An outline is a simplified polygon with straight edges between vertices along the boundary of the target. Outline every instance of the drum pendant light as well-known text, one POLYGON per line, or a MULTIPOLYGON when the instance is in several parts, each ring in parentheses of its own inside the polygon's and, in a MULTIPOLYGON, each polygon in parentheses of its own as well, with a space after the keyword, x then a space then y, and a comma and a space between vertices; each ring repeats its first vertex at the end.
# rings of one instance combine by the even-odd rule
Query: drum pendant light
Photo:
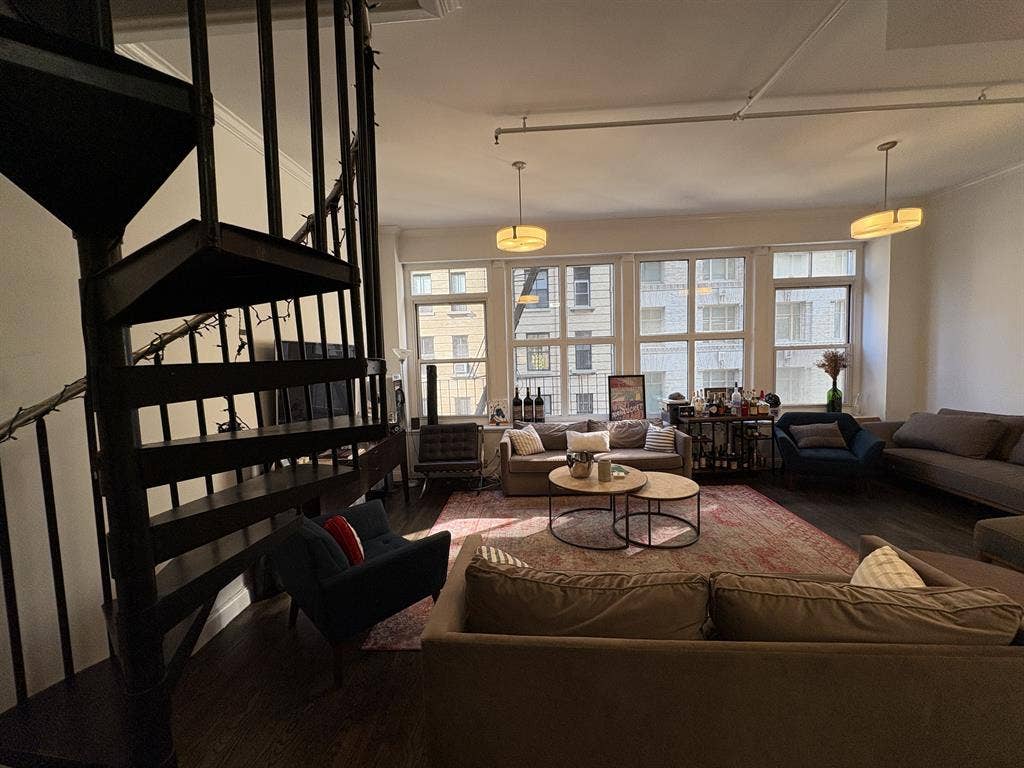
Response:
POLYGON ((526 164, 522 161, 516 161, 511 164, 517 169, 518 177, 519 203, 519 224, 503 227, 497 231, 496 240, 497 248, 504 251, 520 253, 534 251, 544 248, 547 242, 547 234, 545 229, 539 226, 531 225, 523 225, 522 220, 522 194, 521 173, 526 164))
POLYGON ((910 208, 888 209, 887 196, 888 152, 897 145, 898 141, 888 141, 878 145, 877 149, 885 153, 885 165, 882 210, 857 219, 851 225, 851 237, 858 240, 868 239, 900 233, 920 226, 923 220, 923 212, 921 208, 910 208))

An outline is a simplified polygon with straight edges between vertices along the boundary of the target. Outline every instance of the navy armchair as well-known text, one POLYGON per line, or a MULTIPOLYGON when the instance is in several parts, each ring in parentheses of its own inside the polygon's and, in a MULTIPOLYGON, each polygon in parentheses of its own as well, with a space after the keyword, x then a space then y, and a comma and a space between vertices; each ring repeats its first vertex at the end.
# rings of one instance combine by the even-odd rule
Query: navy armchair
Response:
POLYGON ((359 536, 364 548, 365 560, 358 565, 351 565, 339 545, 321 525, 334 514, 304 520, 301 528, 274 552, 273 560, 282 584, 292 599, 291 625, 295 621, 299 609, 305 614, 333 647, 334 684, 340 687, 342 679, 342 642, 428 596, 436 599, 446 581, 451 537, 449 531, 441 532, 416 540, 408 540, 391 532, 384 507, 379 499, 335 513, 345 517, 359 536))
POLYGON ((783 462, 787 483, 791 483, 796 474, 807 474, 864 478, 880 467, 884 442, 860 426, 856 419, 846 413, 792 412, 781 415, 776 423, 774 433, 783 462), (826 423, 836 422, 846 443, 846 448, 799 448, 790 428, 795 425, 826 423))

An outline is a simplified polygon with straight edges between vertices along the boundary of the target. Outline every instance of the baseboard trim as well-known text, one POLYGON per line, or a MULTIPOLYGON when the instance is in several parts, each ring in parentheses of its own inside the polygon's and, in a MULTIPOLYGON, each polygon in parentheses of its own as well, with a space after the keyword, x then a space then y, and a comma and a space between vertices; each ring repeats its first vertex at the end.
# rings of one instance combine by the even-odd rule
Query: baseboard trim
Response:
POLYGON ((228 600, 215 612, 211 613, 198 639, 193 653, 202 647, 248 607, 252 602, 250 592, 245 586, 241 586, 236 594, 228 600))

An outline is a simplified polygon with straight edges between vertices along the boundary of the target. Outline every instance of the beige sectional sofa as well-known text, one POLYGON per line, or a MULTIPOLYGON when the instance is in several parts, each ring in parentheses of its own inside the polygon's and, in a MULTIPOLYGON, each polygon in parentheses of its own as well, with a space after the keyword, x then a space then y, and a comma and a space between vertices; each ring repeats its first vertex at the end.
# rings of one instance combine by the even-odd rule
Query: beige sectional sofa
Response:
POLYGON ((609 422, 589 420, 572 423, 558 422, 537 423, 533 425, 539 434, 546 451, 532 455, 516 455, 506 431, 499 443, 500 474, 504 493, 511 496, 526 495, 544 495, 548 493, 547 477, 550 471, 566 463, 566 431, 587 432, 609 430, 611 434, 610 451, 598 456, 610 458, 614 462, 644 470, 668 472, 688 476, 692 475, 692 439, 684 432, 676 430, 676 450, 672 453, 643 450, 643 440, 637 436, 644 434, 644 428, 637 431, 636 426, 644 422, 609 422))
MULTIPOLYGON (((484 765, 599 768, 642 766, 649 768, 802 768, 884 766, 907 768, 1016 768, 1024 763, 1024 645, 936 645, 853 642, 764 642, 692 639, 655 640, 614 637, 489 634, 469 631, 467 623, 467 571, 481 538, 473 535, 465 542, 422 636, 428 728, 434 765, 450 768, 477 768, 484 765)), ((960 584, 933 567, 901 552, 929 586, 960 584)), ((863 554, 884 542, 866 537, 863 554)), ((673 593, 676 599, 686 599, 681 581, 673 593)))
POLYGON ((914 414, 909 421, 866 422, 863 426, 886 442, 882 461, 892 472, 1007 512, 1024 514, 1024 417, 944 408, 936 414, 914 414), (997 422, 1003 427, 992 429, 992 422, 997 422), (922 422, 912 430, 902 428, 915 426, 915 421, 922 422))

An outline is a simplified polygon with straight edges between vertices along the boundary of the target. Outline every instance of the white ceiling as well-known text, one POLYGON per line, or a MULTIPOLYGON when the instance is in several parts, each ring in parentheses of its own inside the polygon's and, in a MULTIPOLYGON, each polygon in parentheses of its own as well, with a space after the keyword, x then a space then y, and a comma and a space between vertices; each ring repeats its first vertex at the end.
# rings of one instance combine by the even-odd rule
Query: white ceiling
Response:
MULTIPOLYGON (((503 136, 500 147, 493 144, 494 127, 516 125, 525 113, 532 124, 735 111, 835 5, 834 0, 468 0, 442 20, 375 25, 372 45, 380 52, 376 85, 380 221, 408 228, 505 222, 515 211, 515 159, 524 159, 525 216, 540 221, 871 204, 880 196, 881 158, 874 146, 890 138, 901 142, 891 157, 890 194, 902 197, 918 197, 1024 160, 1024 105, 1000 106, 503 136)), ((1024 95, 1024 39, 921 47, 921 39, 957 39, 945 13, 924 17, 913 48, 901 48, 898 36, 887 41, 887 3, 883 0, 852 0, 753 110, 976 97, 985 84, 990 98, 1024 95)), ((255 32, 234 26, 231 33, 210 37, 214 95, 258 129, 261 124, 255 32)), ((276 34, 281 148, 308 167, 309 137, 303 30, 283 27, 276 34)), ((325 115, 335 114, 331 29, 323 28, 325 115)), ((187 72, 187 44, 179 38, 150 42, 153 50, 187 72)), ((337 158, 338 139, 333 120, 326 121, 329 161, 337 158)), ((1003 0, 963 0, 961 10, 1003 0)), ((920 5, 944 0, 900 0, 920 5)), ((1003 28, 1021 21, 1003 16, 1003 28)))

